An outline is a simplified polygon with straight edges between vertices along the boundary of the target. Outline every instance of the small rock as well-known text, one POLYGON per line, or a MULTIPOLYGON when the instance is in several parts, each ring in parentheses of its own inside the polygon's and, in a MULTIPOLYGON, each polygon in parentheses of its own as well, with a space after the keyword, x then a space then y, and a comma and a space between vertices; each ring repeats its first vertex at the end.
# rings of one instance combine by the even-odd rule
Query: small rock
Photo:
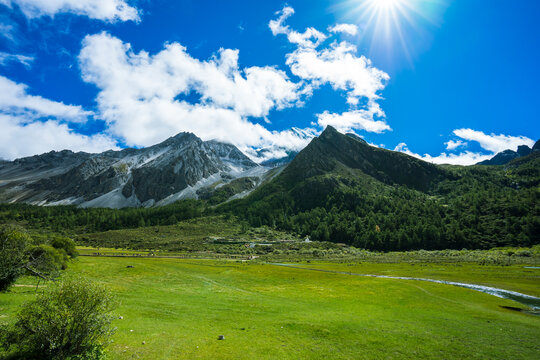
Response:
POLYGON ((125 267, 129 268, 134 268, 134 266, 132 265, 129 265, 125 267))
POLYGON ((119 319, 123 319, 123 316, 119 316, 119 319))
POLYGON ((218 340, 224 340, 225 339, 224 335, 219 335, 218 338, 218 340))
POLYGON ((130 330, 130 332, 133 332, 135 330, 130 330))
POLYGON ((147 343, 144 341, 142 341, 142 344, 145 345, 147 343))

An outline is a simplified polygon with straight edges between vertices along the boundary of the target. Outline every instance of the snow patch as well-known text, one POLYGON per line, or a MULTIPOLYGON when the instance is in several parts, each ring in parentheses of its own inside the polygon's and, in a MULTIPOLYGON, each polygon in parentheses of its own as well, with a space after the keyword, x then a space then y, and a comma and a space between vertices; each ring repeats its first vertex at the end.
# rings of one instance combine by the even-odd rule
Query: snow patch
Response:
POLYGON ((84 201, 83 200, 81 197, 68 197, 70 198, 62 199, 57 201, 51 202, 44 204, 46 206, 68 205, 76 205, 84 201))
POLYGON ((79 206, 83 208, 92 207, 118 208, 125 207, 137 207, 141 206, 141 204, 137 197, 134 194, 127 199, 122 193, 122 187, 118 188, 100 196, 94 199, 80 204, 79 206))
POLYGON ((204 187, 209 186, 218 181, 221 180, 221 173, 216 173, 212 175, 199 181, 192 186, 187 187, 181 191, 171 195, 155 203, 156 206, 161 206, 169 204, 179 200, 190 199, 198 199, 197 190, 198 190, 204 187))

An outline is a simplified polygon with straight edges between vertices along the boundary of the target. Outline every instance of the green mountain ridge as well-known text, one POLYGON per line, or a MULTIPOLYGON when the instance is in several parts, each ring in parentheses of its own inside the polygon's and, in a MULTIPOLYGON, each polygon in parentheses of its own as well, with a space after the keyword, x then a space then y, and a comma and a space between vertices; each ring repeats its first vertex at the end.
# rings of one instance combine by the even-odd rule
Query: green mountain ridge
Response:
POLYGON ((426 190, 436 181, 448 176, 444 170, 434 165, 415 158, 403 153, 396 152, 370 146, 366 142, 340 133, 329 125, 319 137, 314 139, 306 148, 297 155, 283 173, 290 181, 294 181, 341 170, 345 173, 360 171, 386 184, 396 184, 403 185, 420 190, 426 190))
POLYGON ((540 242, 539 172, 540 166, 538 151, 517 159, 504 166, 473 166, 469 167, 431 164, 402 153, 377 148, 328 127, 319 137, 312 140, 278 176, 256 189, 248 197, 219 206, 219 211, 243 215, 253 226, 270 225, 319 240, 341 242, 361 247, 380 250, 433 249, 452 248, 484 248, 509 245, 532 245, 540 242))

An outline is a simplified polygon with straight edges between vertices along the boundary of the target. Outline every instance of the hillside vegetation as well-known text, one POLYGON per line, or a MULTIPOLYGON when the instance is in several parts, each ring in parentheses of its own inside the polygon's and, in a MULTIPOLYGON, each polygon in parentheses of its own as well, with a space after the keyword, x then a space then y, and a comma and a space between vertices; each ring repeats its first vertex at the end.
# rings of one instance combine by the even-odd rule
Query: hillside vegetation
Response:
POLYGON ((248 177, 235 180, 223 186, 199 192, 203 200, 183 200, 163 207, 112 209, 94 208, 86 209, 69 206, 42 207, 19 204, 0 204, 0 223, 19 223, 27 227, 75 235, 79 235, 113 230, 175 225, 180 221, 219 214, 228 217, 237 217, 247 228, 265 226, 301 237, 309 236, 313 240, 345 244, 367 249, 381 251, 456 249, 485 249, 504 246, 529 247, 540 243, 540 150, 516 159, 503 166, 442 166, 434 165, 401 153, 373 147, 360 139, 341 134, 329 126, 319 137, 314 139, 282 172, 277 169, 245 198, 224 202, 234 193, 251 190, 257 181, 248 177))
POLYGON ((341 134, 329 127, 300 153, 283 172, 271 182, 260 187, 246 198, 223 205, 220 210, 240 214, 254 226, 271 225, 319 240, 341 242, 363 248, 381 250, 488 248, 496 246, 528 246, 540 243, 540 192, 538 188, 540 163, 539 151, 504 167, 488 166, 436 166, 400 153, 374 148, 361 141, 341 134))

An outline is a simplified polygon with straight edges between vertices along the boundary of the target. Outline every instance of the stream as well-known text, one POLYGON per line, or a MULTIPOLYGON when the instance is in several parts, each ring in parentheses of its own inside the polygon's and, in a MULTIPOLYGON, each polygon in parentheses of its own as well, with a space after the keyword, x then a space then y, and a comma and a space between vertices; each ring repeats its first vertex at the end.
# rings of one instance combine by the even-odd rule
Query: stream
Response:
POLYGON ((270 265, 281 266, 305 270, 342 274, 356 276, 402 280, 407 280, 422 281, 455 286, 461 287, 481 292, 498 297, 515 301, 530 308, 532 310, 525 312, 536 315, 540 315, 540 298, 525 294, 513 291, 497 288, 474 284, 456 282, 423 278, 395 276, 355 273, 342 271, 311 268, 298 265, 279 263, 266 263, 270 265))

